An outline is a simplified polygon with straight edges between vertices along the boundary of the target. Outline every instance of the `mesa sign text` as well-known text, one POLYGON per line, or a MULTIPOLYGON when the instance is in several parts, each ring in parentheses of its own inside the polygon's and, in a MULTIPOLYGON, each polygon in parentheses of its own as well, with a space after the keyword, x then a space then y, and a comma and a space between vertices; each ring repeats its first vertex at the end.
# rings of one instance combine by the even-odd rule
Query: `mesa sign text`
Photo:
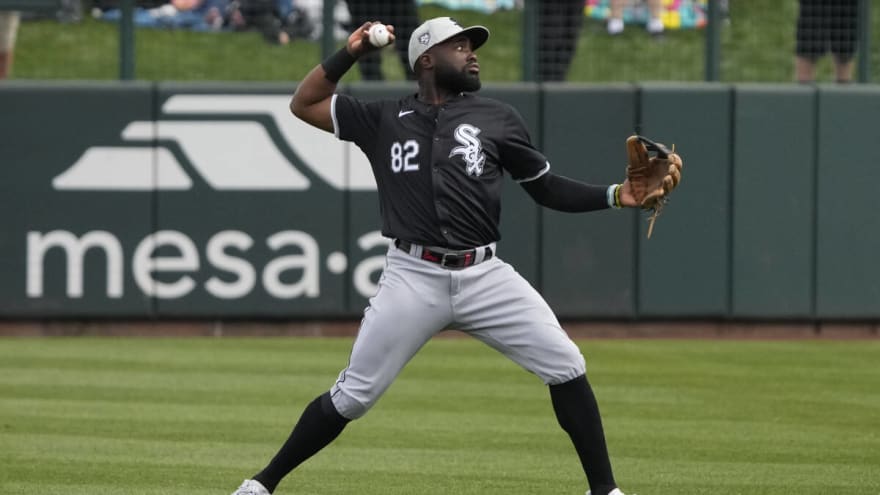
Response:
MULTIPOLYGON (((226 273, 226 278, 213 275, 202 284, 205 292, 218 299, 238 299, 249 295, 259 282, 267 294, 277 299, 316 298, 321 294, 321 264, 323 260, 331 273, 343 273, 347 267, 346 255, 335 251, 322 260, 320 247, 316 238, 305 232, 294 230, 278 231, 262 241, 276 256, 261 266, 257 266, 246 256, 256 241, 248 233, 237 230, 226 230, 214 233, 202 249, 185 233, 173 230, 158 231, 143 238, 131 253, 125 253, 120 240, 110 232, 96 229, 79 236, 63 229, 46 232, 30 231, 27 235, 27 294, 29 298, 41 298, 45 295, 46 259, 55 251, 62 252, 66 267, 65 295, 70 298, 81 298, 84 294, 84 273, 87 268, 85 255, 91 250, 98 251, 105 262, 106 296, 110 298, 123 298, 126 259, 130 260, 130 272, 136 285, 145 296, 167 299, 183 298, 197 289, 199 284, 192 275, 206 263, 215 272, 226 273), (294 250, 298 254, 282 254, 294 250)), ((362 297, 369 297, 377 290, 373 279, 383 266, 384 255, 365 257, 352 271, 352 285, 362 297)), ((389 243, 376 230, 360 236, 356 242, 365 251, 389 243)))

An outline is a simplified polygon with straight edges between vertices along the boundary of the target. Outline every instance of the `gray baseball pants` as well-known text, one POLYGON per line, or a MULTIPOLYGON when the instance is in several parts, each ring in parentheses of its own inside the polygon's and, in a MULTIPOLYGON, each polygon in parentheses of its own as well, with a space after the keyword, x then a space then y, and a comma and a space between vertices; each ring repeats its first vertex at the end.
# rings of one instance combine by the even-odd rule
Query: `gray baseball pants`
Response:
POLYGON ((403 252, 392 244, 389 248, 377 292, 370 300, 353 346, 349 362, 330 391, 333 405, 344 418, 355 419, 364 415, 388 388, 406 364, 430 338, 446 328, 458 329, 486 343, 541 379, 547 385, 565 383, 585 373, 585 361, 578 347, 567 335, 543 297, 510 265, 496 257, 462 269, 449 269, 403 252))

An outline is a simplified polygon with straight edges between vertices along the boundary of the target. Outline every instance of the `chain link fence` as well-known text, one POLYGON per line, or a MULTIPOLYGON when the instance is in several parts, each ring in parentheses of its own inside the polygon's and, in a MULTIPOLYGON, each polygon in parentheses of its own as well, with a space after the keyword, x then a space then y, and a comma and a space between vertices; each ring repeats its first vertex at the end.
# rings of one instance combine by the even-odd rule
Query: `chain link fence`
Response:
POLYGON ((405 63, 407 38, 418 23, 434 16, 451 15, 464 24, 481 24, 493 31, 490 41, 478 51, 485 81, 524 81, 610 82, 621 81, 831 82, 868 82, 880 80, 878 57, 880 0, 440 0, 323 2, 319 0, 0 0, 0 10, 20 9, 22 19, 14 45, 15 60, 10 79, 110 80, 115 79, 203 81, 298 81, 328 54, 342 45, 352 29, 367 20, 379 20, 396 26, 399 43, 361 62, 344 80, 405 80, 412 77, 405 63))

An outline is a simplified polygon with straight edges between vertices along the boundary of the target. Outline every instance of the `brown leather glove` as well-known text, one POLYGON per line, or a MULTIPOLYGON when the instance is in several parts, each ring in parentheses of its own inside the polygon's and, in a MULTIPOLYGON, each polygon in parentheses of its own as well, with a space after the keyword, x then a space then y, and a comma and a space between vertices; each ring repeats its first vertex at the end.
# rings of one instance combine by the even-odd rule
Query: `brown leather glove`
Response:
POLYGON ((647 237, 651 236, 655 220, 668 200, 668 196, 681 180, 682 161, 679 155, 664 145, 638 135, 633 135, 628 138, 626 142, 628 157, 628 164, 626 170, 626 176, 631 185, 633 196, 643 209, 651 212, 650 220, 647 237))

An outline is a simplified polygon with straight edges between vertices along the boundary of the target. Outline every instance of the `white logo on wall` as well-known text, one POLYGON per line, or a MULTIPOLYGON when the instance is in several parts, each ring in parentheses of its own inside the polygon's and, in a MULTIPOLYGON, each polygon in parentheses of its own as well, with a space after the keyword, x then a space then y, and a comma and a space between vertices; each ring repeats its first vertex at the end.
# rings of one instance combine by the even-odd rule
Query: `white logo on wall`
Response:
MULTIPOLYGON (((288 113, 289 97, 270 95, 177 95, 169 98, 162 108, 165 115, 205 115, 203 120, 180 120, 138 121, 129 123, 121 133, 128 146, 90 147, 66 170, 51 181, 55 190, 130 191, 184 191, 192 188, 193 180, 171 150, 173 144, 207 185, 221 191, 262 190, 304 191, 311 187, 311 181, 286 158, 278 146, 286 146, 319 178, 337 190, 376 190, 375 182, 367 158, 353 145, 303 123, 288 113), (284 141, 278 145, 266 127, 252 117, 270 115, 284 141), (241 120, 229 120, 229 115, 241 115, 241 120), (209 119, 221 113, 225 120, 209 119)), ((144 296, 162 299, 180 299, 200 290, 218 299, 243 299, 259 287, 272 298, 285 300, 321 297, 321 268, 338 275, 348 271, 348 258, 343 251, 331 251, 324 256, 315 236, 299 230, 282 230, 259 240, 241 230, 216 231, 202 247, 183 231, 161 230, 145 235, 130 253, 114 233, 97 229, 78 234, 65 230, 37 231, 27 231, 26 294, 31 300, 46 297, 46 257, 61 251, 65 261, 64 292, 71 300, 85 297, 84 273, 103 261, 104 296, 111 300, 124 297, 125 279, 128 275, 144 296), (248 253, 260 242, 275 256, 268 260, 253 260, 248 253), (210 276, 202 282, 194 274, 206 269, 210 276)), ((372 277, 384 267, 384 255, 367 257, 351 268, 352 286, 363 297, 371 297, 377 289, 372 277)), ((357 247, 364 252, 388 246, 389 240, 373 230, 356 237, 357 247)))
POLYGON ((466 170, 469 175, 474 176, 478 176, 482 175, 486 157, 482 149, 481 141, 477 136, 481 133, 480 129, 469 124, 461 124, 456 129, 454 133, 454 139, 463 146, 453 148, 449 156, 450 158, 456 155, 461 155, 466 164, 466 170))
POLYGON ((375 190, 376 186, 367 158, 350 143, 340 141, 333 134, 314 128, 289 114, 289 97, 282 95, 174 95, 166 101, 161 111, 166 115, 205 115, 205 120, 179 120, 137 121, 129 123, 120 135, 131 146, 100 146, 87 149, 75 163, 53 180, 53 187, 58 190, 188 190, 194 183, 168 145, 174 143, 208 185, 217 190, 308 190, 311 182, 283 154, 264 125, 247 117, 268 115, 278 128, 286 146, 317 176, 334 188, 340 190, 375 190), (229 120, 228 115, 242 115, 242 120, 229 120), (212 120, 208 118, 222 113, 224 120, 212 120))

